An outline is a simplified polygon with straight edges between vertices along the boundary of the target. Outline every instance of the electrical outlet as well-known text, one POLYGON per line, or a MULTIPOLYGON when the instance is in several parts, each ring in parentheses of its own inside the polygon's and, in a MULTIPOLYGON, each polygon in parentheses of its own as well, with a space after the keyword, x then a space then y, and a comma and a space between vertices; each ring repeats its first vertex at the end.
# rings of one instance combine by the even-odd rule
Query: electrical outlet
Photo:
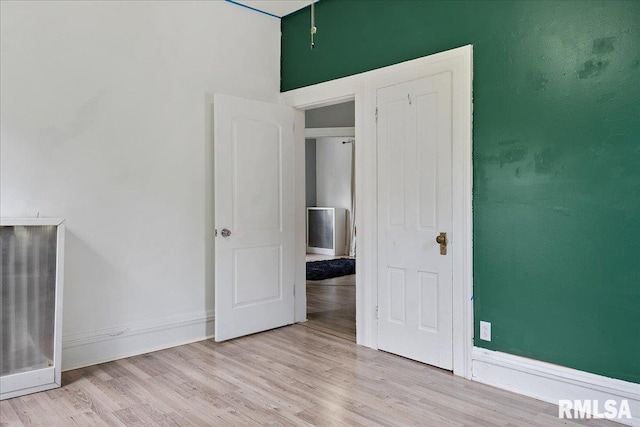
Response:
POLYGON ((489 322, 484 321, 480 321, 480 339, 483 340, 487 341, 491 341, 491 323, 489 322))

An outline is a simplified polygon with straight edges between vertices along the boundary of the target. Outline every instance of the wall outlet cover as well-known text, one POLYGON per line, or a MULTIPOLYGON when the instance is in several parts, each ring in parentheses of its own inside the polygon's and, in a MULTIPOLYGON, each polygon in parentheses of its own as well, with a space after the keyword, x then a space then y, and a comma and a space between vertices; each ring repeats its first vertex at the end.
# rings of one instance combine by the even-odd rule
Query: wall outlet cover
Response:
POLYGON ((483 340, 487 341, 491 341, 491 323, 489 322, 484 321, 480 321, 480 339, 483 340))

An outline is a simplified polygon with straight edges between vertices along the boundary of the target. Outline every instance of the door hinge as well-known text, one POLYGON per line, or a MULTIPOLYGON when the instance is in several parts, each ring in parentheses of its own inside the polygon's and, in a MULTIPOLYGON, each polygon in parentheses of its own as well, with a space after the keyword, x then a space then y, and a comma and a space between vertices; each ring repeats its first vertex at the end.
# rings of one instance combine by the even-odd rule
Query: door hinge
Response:
POLYGON ((378 107, 376 107, 375 112, 375 121, 377 124, 378 120, 378 107))
POLYGON ((218 231, 217 233, 217 229, 214 229, 214 237, 217 237, 218 231))

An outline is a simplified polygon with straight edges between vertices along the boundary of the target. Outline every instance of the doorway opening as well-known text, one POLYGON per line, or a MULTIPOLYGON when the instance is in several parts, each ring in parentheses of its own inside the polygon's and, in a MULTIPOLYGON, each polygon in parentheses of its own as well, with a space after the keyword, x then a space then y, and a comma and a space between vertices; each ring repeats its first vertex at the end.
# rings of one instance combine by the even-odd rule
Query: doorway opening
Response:
POLYGON ((306 200, 306 271, 307 321, 305 326, 355 342, 356 338, 356 284, 355 267, 357 246, 355 216, 355 101, 350 101, 305 111, 305 178, 306 200))
MULTIPOLYGON (((377 93, 380 89, 444 73, 451 74, 452 183, 453 221, 449 236, 451 245, 446 249, 452 260, 452 326, 453 374, 468 378, 472 376, 473 326, 472 223, 471 200, 472 167, 471 156, 472 90, 472 45, 462 47, 366 72, 282 93, 284 104, 304 111, 313 108, 354 100, 358 146, 356 153, 358 245, 358 259, 356 285, 356 316, 357 344, 379 349, 380 321, 379 277, 381 273, 389 275, 389 271, 381 272, 379 263, 378 184, 379 156, 377 152, 378 122, 379 115, 377 93)), ((298 286, 304 290, 302 252, 301 248, 298 253, 298 286)), ((300 211, 297 228, 300 238, 300 245, 304 246, 304 214, 300 211)), ((296 310, 298 322, 306 319, 306 304, 299 304, 300 312, 296 310)), ((304 169, 300 167, 297 174, 298 187, 304 185, 304 169)), ((403 101, 420 103, 409 94, 403 101)), ((297 301, 306 299, 304 292, 300 292, 297 301)), ((423 274, 423 288, 430 283, 423 274)), ((298 204, 301 211, 304 207, 303 196, 298 204)), ((299 165, 303 162, 300 152, 299 165)))

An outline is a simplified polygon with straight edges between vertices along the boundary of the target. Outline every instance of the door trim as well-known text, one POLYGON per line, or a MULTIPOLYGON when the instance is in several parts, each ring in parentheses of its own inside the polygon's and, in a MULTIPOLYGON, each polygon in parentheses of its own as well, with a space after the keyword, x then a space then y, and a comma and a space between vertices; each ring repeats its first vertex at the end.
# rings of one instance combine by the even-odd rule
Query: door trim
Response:
MULTIPOLYGON (((451 70, 453 78, 452 110, 453 130, 452 136, 453 152, 453 228, 451 238, 451 251, 453 258, 453 371, 455 375, 471 379, 471 355, 473 347, 473 329, 472 216, 472 46, 468 45, 440 53, 363 73, 282 93, 282 102, 297 109, 305 110, 355 99, 355 126, 356 136, 360 142, 356 151, 356 222, 360 224, 358 260, 356 267, 356 327, 358 344, 377 349, 377 329, 376 308, 378 304, 377 291, 377 184, 376 124, 375 117, 377 89, 429 76, 451 70)), ((296 321, 306 321, 306 306, 298 307, 307 298, 296 295, 296 321)), ((304 170, 296 170, 296 191, 304 197, 304 170)), ((304 237, 305 229, 297 224, 296 234, 304 237)), ((297 283, 295 288, 304 292, 306 283, 297 283)), ((304 217, 304 213, 296 211, 296 218, 304 217)), ((297 280, 301 280, 301 275, 296 274, 297 280)), ((296 267, 302 269, 304 264, 296 267)))

